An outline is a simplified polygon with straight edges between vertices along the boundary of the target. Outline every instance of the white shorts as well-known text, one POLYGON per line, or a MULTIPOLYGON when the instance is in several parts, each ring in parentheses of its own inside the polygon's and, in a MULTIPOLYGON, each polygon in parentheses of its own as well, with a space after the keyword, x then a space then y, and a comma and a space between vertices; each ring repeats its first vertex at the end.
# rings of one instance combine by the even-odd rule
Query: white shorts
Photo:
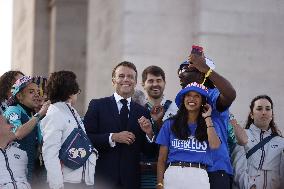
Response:
POLYGON ((190 167, 173 166, 169 166, 164 175, 164 189, 186 189, 190 188, 197 189, 210 189, 210 187, 209 178, 206 170, 200 168, 190 167))

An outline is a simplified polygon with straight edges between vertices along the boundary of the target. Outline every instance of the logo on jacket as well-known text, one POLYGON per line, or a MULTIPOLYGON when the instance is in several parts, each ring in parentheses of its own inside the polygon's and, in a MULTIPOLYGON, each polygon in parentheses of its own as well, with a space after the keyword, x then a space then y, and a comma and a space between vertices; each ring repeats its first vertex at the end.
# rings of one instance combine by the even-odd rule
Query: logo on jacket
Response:
POLYGON ((68 153, 69 157, 73 159, 78 158, 76 157, 84 158, 86 155, 87 154, 85 149, 84 148, 80 148, 76 149, 77 148, 71 148, 68 153))
POLYGON ((14 154, 15 159, 20 159, 21 156, 18 154, 14 154))
POLYGON ((16 113, 14 112, 10 114, 9 117, 9 121, 15 121, 21 118, 20 117, 17 113, 16 113))

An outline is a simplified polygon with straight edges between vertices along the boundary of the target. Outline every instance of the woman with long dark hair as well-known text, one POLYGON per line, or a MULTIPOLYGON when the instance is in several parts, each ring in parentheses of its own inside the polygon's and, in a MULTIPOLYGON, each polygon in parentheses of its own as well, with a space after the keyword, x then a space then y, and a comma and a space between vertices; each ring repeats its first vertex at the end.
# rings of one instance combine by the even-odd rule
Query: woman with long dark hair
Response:
POLYGON ((176 116, 164 122, 157 138, 156 143, 160 144, 160 148, 157 169, 157 188, 176 189, 187 187, 198 189, 209 189, 210 187, 208 175, 206 171, 206 167, 212 164, 211 150, 219 148, 220 142, 219 137, 217 136, 211 117, 212 107, 207 103, 206 99, 208 95, 208 91, 206 87, 195 82, 188 85, 178 93, 175 100, 179 110, 176 116), (170 166, 166 169, 167 164, 170 166))
POLYGON ((275 122, 274 121, 273 104, 272 100, 269 96, 265 95, 259 95, 252 100, 250 106, 250 113, 249 113, 245 127, 245 129, 250 129, 250 126, 256 122, 257 125, 262 128, 267 130, 270 129, 273 134, 280 135, 280 133, 276 126, 275 122), (267 118, 266 122, 261 121, 263 120, 254 119, 254 114, 258 114, 259 112, 263 114, 265 114, 266 113, 268 117, 267 118), (266 104, 267 106, 265 107, 261 107, 260 104, 266 104), (259 107, 254 107, 257 105, 259 107))
POLYGON ((284 140, 276 126, 274 120, 273 103, 270 97, 266 95, 261 95, 256 97, 251 101, 250 108, 250 113, 249 113, 246 125, 246 133, 248 137, 248 141, 244 148, 240 148, 238 158, 242 153, 244 162, 238 161, 235 167, 236 171, 235 182, 238 184, 239 188, 246 188, 253 189, 257 188, 276 189, 284 188, 284 183, 283 179, 284 175, 284 140), (252 150, 254 147, 256 150, 252 150), (244 163, 246 163, 244 167, 244 163))

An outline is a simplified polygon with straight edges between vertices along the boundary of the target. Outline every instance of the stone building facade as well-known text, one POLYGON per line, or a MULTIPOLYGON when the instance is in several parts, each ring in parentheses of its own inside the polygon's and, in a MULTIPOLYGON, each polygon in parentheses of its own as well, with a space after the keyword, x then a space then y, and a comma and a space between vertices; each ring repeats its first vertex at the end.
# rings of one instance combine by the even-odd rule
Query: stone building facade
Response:
POLYGON ((111 80, 111 71, 114 65, 123 60, 131 61, 136 64, 139 73, 137 86, 141 89, 141 73, 144 68, 150 65, 158 65, 166 71, 166 95, 173 98, 180 88, 176 72, 180 63, 187 59, 192 44, 197 44, 204 47, 206 55, 216 62, 216 71, 231 81, 237 91, 237 98, 231 109, 241 123, 245 122, 249 109, 249 103, 254 96, 261 94, 269 94, 274 101, 276 122, 284 131, 284 117, 280 117, 284 111, 284 100, 283 96, 284 79, 282 75, 284 54, 284 1, 276 0, 267 1, 263 0, 242 1, 226 0, 219 0, 215 1, 205 0, 196 1, 192 0, 55 0, 14 0, 14 19, 12 68, 19 69, 27 74, 36 75, 47 75, 54 71, 63 70, 72 70, 77 74, 80 85, 83 92, 79 98, 78 108, 82 114, 86 111, 90 99, 111 95, 113 91, 111 80))

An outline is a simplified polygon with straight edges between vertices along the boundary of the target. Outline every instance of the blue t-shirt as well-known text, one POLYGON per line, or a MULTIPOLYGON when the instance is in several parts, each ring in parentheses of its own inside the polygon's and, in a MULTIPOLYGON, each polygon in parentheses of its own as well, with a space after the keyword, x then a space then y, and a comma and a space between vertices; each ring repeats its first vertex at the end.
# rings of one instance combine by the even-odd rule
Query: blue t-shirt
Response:
POLYGON ((212 89, 209 89, 208 94, 209 95, 208 99, 209 103, 212 107, 212 112, 211 116, 213 124, 218 135, 221 141, 220 147, 216 150, 212 151, 213 165, 208 167, 207 171, 209 172, 213 172, 219 170, 223 170, 227 173, 233 175, 233 170, 230 159, 228 148, 228 129, 229 117, 229 113, 228 109, 220 113, 217 109, 217 100, 220 94, 219 90, 216 88, 212 89))
POLYGON ((178 162, 182 161, 183 162, 200 163, 208 165, 212 165, 212 152, 209 147, 208 141, 198 141, 195 137, 195 131, 197 126, 196 124, 192 124, 188 126, 189 131, 190 129, 191 135, 187 140, 181 140, 177 138, 176 137, 172 132, 171 129, 171 125, 173 124, 173 120, 169 119, 171 120, 166 120, 161 128, 156 140, 156 143, 165 146, 167 146, 169 151, 168 154, 168 158, 167 163, 174 162, 178 162))

